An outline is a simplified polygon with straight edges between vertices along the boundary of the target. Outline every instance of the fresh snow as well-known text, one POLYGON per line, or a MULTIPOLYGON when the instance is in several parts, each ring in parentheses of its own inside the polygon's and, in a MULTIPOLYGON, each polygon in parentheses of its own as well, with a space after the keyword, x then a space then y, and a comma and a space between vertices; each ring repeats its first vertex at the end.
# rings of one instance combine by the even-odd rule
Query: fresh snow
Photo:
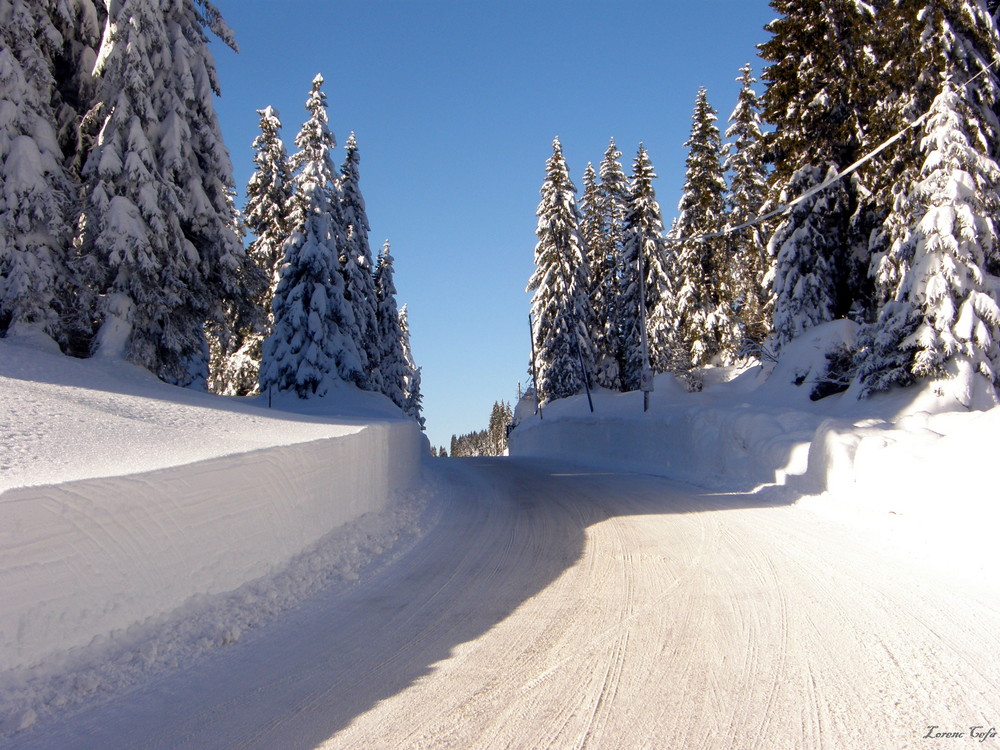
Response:
MULTIPOLYGON (((857 400, 852 391, 813 402, 807 396, 831 349, 856 334, 852 323, 837 322, 817 327, 783 349, 781 361, 761 368, 702 370, 703 391, 691 394, 670 377, 660 377, 645 415, 640 394, 595 393, 593 416, 583 396, 554 402, 538 418, 527 400, 518 405, 509 459, 426 460, 421 478, 355 521, 287 545, 301 550, 243 584, 213 593, 206 588, 216 573, 179 583, 191 596, 172 610, 27 667, 0 673, 0 714, 5 748, 49 748, 658 747, 685 748, 922 747, 927 731, 990 731, 1000 708, 998 563, 986 536, 998 519, 989 471, 1000 411, 945 382, 857 400)), ((124 477, 108 467, 91 478, 36 488, 41 510, 92 497, 94 510, 114 509, 114 518, 68 514, 111 555, 142 541, 152 527, 120 512, 139 486, 164 493, 147 498, 149 517, 194 534, 215 505, 214 559, 223 571, 234 569, 243 535, 230 529, 240 489, 209 481, 201 519, 179 516, 213 465, 250 473, 250 483, 276 473, 280 485, 316 468, 315 446, 354 440, 373 424, 405 424, 412 438, 391 438, 384 448, 421 444, 413 421, 378 420, 353 387, 322 401, 347 405, 352 418, 267 413, 260 401, 227 399, 171 388, 120 364, 66 360, 18 337, 0 342, 1 391, 39 402, 2 429, 70 435, 76 423, 92 430, 111 411, 134 432, 109 444, 133 455, 159 448, 159 431, 144 432, 145 398, 181 415, 176 435, 218 446, 233 436, 219 426, 232 419, 289 438, 273 445, 226 445, 215 458, 182 455, 180 438, 163 467, 124 477), (104 411, 70 411, 88 399, 104 399, 104 411), (254 474, 252 456, 273 458, 263 474, 254 474), (331 429, 328 438, 300 431, 331 429)), ((333 463, 366 486, 390 467, 377 465, 379 447, 333 463)), ((66 605, 65 619, 74 620, 75 593, 64 580, 46 582, 65 599, 14 595, 15 606, 66 605)), ((11 551, 20 532, 0 534, 0 583, 6 593, 22 571, 11 551)), ((85 566, 75 571, 111 610, 129 605, 85 566)), ((63 540, 45 536, 26 553, 66 557, 63 540)), ((35 451, 52 478, 69 467, 54 465, 51 446, 35 451)), ((0 496, 0 504, 33 489, 22 483, 0 496)), ((137 591, 152 600, 152 587, 136 569, 137 591)))

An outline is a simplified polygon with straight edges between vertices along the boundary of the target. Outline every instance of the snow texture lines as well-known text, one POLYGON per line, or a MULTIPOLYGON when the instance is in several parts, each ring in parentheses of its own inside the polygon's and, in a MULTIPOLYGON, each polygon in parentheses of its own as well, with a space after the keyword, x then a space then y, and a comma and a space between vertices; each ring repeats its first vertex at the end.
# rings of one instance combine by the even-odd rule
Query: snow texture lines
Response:
MULTIPOLYGON (((436 523, 402 555, 354 587, 319 594, 292 616, 213 653, 191 673, 171 675, 119 705, 88 712, 89 741, 108 747, 172 748, 239 747, 244 749, 389 747, 402 749, 653 748, 736 750, 861 747, 884 750, 918 745, 927 725, 989 724, 1000 711, 1000 657, 994 643, 1000 628, 1000 600, 994 579, 940 570, 894 553, 881 533, 866 535, 800 505, 782 505, 757 495, 714 494, 657 477, 599 471, 540 459, 466 459, 433 462, 424 468, 439 490, 430 502, 436 523), (163 696, 170 696, 170 716, 163 713, 163 696)), ((13 744, 17 750, 48 747, 82 748, 72 721, 13 744)))

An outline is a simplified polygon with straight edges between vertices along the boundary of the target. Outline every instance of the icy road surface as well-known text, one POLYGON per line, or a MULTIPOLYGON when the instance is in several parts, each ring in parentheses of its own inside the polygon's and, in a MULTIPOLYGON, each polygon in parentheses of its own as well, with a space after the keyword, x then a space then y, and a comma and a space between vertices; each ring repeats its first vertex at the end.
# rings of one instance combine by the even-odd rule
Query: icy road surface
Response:
POLYGON ((997 738, 978 745, 969 728, 985 732, 1000 722, 1000 598, 996 577, 969 563, 942 566, 928 550, 910 550, 894 525, 906 520, 888 517, 861 531, 815 509, 747 496, 711 494, 654 477, 590 472, 540 461, 483 459, 432 461, 440 485, 438 524, 406 554, 352 587, 317 597, 285 618, 181 671, 12 738, 14 748, 257 748, 271 750, 335 748, 906 748, 996 746, 997 738), (964 732, 964 740, 923 739, 930 732, 964 732))

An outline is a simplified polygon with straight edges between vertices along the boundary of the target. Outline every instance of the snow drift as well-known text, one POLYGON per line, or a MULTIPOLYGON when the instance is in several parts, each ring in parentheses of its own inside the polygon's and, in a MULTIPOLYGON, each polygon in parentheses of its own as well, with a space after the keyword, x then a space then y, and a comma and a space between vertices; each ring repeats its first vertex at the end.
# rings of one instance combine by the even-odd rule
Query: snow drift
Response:
POLYGON ((787 346, 778 362, 737 372, 720 368, 703 371, 705 389, 691 394, 669 374, 657 377, 649 412, 642 411, 642 394, 600 391, 594 394, 595 412, 590 413, 582 396, 551 403, 538 418, 529 402, 520 404, 514 419, 520 422, 510 435, 510 455, 555 457, 633 471, 660 474, 704 487, 729 491, 752 491, 764 485, 788 485, 798 496, 831 493, 855 503, 884 510, 912 509, 929 498, 982 498, 983 479, 975 472, 941 471, 941 466, 989 466, 994 437, 1000 429, 1000 412, 981 394, 963 390, 963 383, 930 383, 921 388, 900 389, 859 401, 853 389, 813 401, 817 385, 828 386, 830 357, 852 343, 857 326, 842 320, 816 327, 787 346))

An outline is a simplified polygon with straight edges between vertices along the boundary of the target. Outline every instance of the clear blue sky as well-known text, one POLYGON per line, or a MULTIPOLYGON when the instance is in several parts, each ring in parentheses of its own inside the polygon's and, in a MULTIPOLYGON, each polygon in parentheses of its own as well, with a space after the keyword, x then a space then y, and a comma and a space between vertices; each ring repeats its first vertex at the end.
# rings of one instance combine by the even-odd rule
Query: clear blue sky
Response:
POLYGON ((761 72, 755 46, 767 39, 763 27, 774 15, 766 0, 605 0, 289 0, 214 0, 239 40, 239 55, 213 44, 223 92, 216 106, 241 192, 252 171, 251 143, 257 132, 257 109, 270 105, 280 110, 288 151, 305 116, 304 103, 315 73, 325 75, 331 125, 340 147, 355 130, 361 157, 361 186, 367 205, 374 253, 385 238, 392 242, 399 302, 408 304, 415 360, 423 369, 424 412, 432 444, 448 445, 451 435, 485 428, 494 400, 515 400, 518 382, 527 383, 529 295, 523 289, 533 269, 535 210, 553 137, 559 136, 578 188, 587 162, 599 163, 611 137, 615 137, 627 173, 640 141, 644 142, 658 174, 656 189, 667 227, 676 212, 696 91, 704 85, 723 125, 736 102, 738 69, 748 60, 761 72))

